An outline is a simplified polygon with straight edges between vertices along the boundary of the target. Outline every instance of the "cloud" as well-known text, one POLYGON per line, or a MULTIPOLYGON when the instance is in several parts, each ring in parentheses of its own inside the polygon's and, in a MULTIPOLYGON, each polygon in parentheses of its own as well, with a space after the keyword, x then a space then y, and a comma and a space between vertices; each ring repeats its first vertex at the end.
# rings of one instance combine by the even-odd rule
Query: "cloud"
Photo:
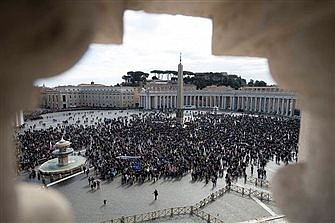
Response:
POLYGON ((179 62, 179 52, 182 52, 183 58, 184 69, 190 71, 196 72, 205 71, 221 71, 239 75, 248 80, 253 79, 263 80, 269 83, 274 83, 269 71, 267 60, 263 58, 220 56, 215 56, 211 55, 211 45, 212 23, 210 19, 177 15, 151 14, 136 11, 126 11, 124 19, 125 24, 124 43, 121 45, 115 45, 91 44, 88 50, 79 62, 69 70, 64 73, 52 78, 36 80, 35 84, 40 85, 44 84, 49 87, 60 85, 76 85, 82 83, 88 83, 92 81, 108 85, 114 85, 122 81, 121 77, 129 71, 134 70, 140 70, 145 72, 149 72, 154 69, 167 70, 177 70, 177 66, 179 62))

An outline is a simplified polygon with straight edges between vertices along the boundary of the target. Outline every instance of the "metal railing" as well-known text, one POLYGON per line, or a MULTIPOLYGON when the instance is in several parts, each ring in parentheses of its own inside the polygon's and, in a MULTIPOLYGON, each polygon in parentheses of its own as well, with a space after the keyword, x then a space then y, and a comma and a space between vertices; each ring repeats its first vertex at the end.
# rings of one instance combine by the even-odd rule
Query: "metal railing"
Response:
POLYGON ((184 206, 186 207, 181 207, 169 208, 157 210, 150 212, 138 214, 130 216, 122 217, 106 221, 103 222, 105 223, 137 223, 142 222, 159 219, 160 218, 170 217, 182 215, 192 214, 194 213, 193 206, 184 206))
POLYGON ((261 200, 262 201, 266 201, 268 202, 273 201, 273 198, 271 194, 267 192, 259 191, 257 189, 247 188, 235 185, 230 185, 232 186, 228 187, 228 193, 230 190, 238 193, 242 195, 243 196, 249 196, 249 197, 253 196, 261 200))
POLYGON ((269 181, 268 180, 252 177, 247 177, 247 181, 248 181, 252 183, 256 186, 265 187, 269 187, 270 185, 269 181))
POLYGON ((201 210, 196 210, 194 213, 194 215, 204 220, 208 223, 224 223, 224 221, 215 217, 214 216, 207 213, 201 210))
POLYGON ((198 209, 203 208, 208 204, 214 201, 218 198, 219 198, 225 194, 228 190, 227 187, 223 187, 225 188, 222 188, 212 193, 208 196, 201 200, 193 206, 198 209))
POLYGON ((159 219, 160 218, 170 217, 182 215, 193 215, 198 217, 204 220, 208 223, 224 223, 224 221, 215 217, 212 215, 201 210, 196 209, 192 206, 188 206, 184 207, 180 207, 163 209, 150 212, 146 213, 139 214, 131 216, 123 217, 118 218, 102 222, 105 223, 137 223, 142 222, 159 219))
MULTIPOLYGON (((256 190, 258 189, 247 188, 235 185, 231 185, 220 189, 212 193, 208 196, 201 200, 193 206, 177 207, 162 209, 130 216, 122 217, 110 220, 104 221, 102 223, 136 223, 154 220, 161 218, 177 216, 182 215, 193 215, 198 217, 204 220, 208 223, 224 223, 224 220, 219 219, 212 215, 201 210, 207 205, 212 202, 221 197, 226 193, 228 193, 232 191, 240 194, 243 196, 254 196, 262 201, 266 201, 268 202, 273 201, 272 195, 269 193, 256 190)), ((281 218, 285 218, 282 215, 281 218)), ((261 222, 267 222, 266 220, 261 222)))

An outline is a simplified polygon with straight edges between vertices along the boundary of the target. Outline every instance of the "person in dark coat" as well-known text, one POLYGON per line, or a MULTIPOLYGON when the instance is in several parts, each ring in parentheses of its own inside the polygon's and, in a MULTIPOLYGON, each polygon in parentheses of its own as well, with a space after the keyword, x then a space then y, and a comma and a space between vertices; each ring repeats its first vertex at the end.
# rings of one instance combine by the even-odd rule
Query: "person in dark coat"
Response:
POLYGON ((153 193, 155 198, 155 200, 157 200, 158 194, 158 192, 156 188, 153 193))

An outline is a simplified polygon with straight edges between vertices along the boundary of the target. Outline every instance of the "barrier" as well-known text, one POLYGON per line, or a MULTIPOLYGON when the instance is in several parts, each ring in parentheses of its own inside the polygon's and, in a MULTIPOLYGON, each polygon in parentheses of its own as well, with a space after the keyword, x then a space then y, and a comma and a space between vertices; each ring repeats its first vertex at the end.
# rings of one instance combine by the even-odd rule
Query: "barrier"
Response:
MULTIPOLYGON (((157 219, 161 218, 177 216, 183 215, 187 215, 187 214, 196 216, 204 220, 208 223, 224 223, 224 220, 219 219, 212 215, 201 210, 203 208, 210 203, 221 197, 226 193, 232 191, 240 194, 243 196, 252 196, 256 197, 262 201, 273 201, 272 194, 262 191, 258 191, 257 189, 247 188, 235 185, 231 185, 220 189, 212 193, 208 196, 201 200, 193 206, 177 207, 163 209, 157 210, 150 212, 124 217, 114 219, 105 221, 102 223, 136 223, 148 221, 157 219)), ((268 219, 270 220, 265 219, 258 222, 268 222, 284 218, 284 216, 277 216, 273 217, 268 219)))
POLYGON ((194 211, 193 210, 192 206, 186 206, 184 207, 178 207, 163 209, 157 210, 150 212, 123 217, 125 216, 123 216, 119 218, 114 219, 105 221, 102 223, 136 223, 148 221, 157 219, 162 218, 176 216, 181 215, 192 214, 190 213, 194 211))
POLYGON ((269 187, 270 185, 269 181, 268 180, 252 177, 247 177, 247 181, 248 181, 252 183, 256 186, 265 187, 269 187))
POLYGON ((194 212, 194 216, 195 215, 200 218, 204 220, 208 223, 224 223, 224 221, 213 216, 203 211, 199 210, 198 210, 194 212))

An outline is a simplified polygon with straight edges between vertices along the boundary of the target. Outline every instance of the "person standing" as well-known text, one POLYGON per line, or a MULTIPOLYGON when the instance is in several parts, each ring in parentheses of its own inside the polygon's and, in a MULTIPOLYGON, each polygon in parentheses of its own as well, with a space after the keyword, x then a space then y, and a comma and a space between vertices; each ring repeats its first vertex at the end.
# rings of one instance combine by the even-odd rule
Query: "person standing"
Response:
POLYGON ((157 200, 158 194, 157 188, 156 190, 155 188, 153 195, 154 193, 155 200, 157 200))
POLYGON ((244 184, 248 183, 247 182, 247 175, 248 174, 244 173, 244 184))

